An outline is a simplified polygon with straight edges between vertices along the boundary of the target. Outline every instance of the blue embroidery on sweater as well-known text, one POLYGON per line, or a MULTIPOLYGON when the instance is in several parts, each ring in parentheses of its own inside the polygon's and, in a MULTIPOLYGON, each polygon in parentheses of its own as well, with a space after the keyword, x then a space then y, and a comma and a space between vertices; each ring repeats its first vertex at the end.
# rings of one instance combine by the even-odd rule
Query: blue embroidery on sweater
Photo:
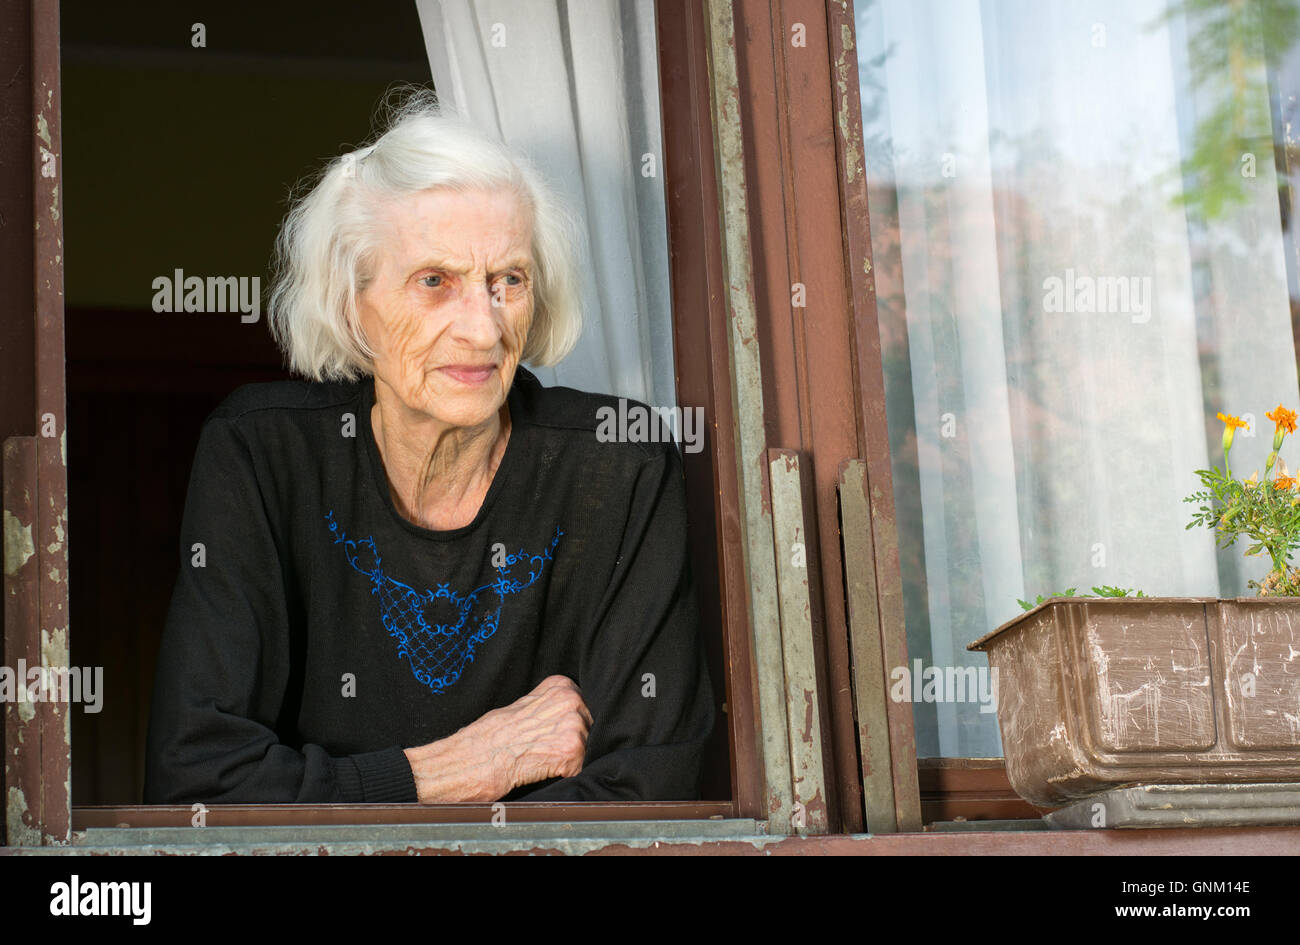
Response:
POLYGON ((474 658, 476 647, 492 636, 498 629, 502 607, 507 596, 523 590, 538 581, 563 532, 558 528, 548 547, 538 554, 529 555, 524 550, 504 555, 505 566, 496 567, 497 579, 462 596, 443 582, 434 589, 421 592, 385 573, 381 567, 382 559, 372 537, 358 540, 348 539, 330 511, 325 516, 335 544, 341 544, 346 558, 351 566, 370 580, 373 595, 379 598, 382 625, 398 643, 398 656, 408 661, 416 679, 437 694, 454 685, 474 658), (430 622, 427 616, 433 604, 443 599, 455 607, 458 618, 454 623, 440 624, 430 622), (490 592, 495 595, 495 609, 476 608, 480 598, 490 592), (362 549, 368 549, 373 559, 373 566, 367 567, 358 561, 362 549), (515 577, 515 565, 528 569, 525 577, 523 570, 515 577))

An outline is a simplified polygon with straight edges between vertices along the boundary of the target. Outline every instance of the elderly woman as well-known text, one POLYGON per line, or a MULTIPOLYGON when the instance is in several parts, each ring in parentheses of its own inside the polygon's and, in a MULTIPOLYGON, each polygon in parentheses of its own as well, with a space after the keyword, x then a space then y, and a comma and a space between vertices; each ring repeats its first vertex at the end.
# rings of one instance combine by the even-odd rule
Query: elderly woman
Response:
POLYGON ((402 110, 374 145, 332 162, 314 188, 291 209, 280 235, 270 322, 293 370, 309 380, 241 387, 210 416, 202 430, 185 506, 181 566, 160 651, 149 732, 145 800, 150 803, 407 802, 688 799, 696 796, 700 753, 715 721, 688 564, 682 468, 674 445, 597 439, 597 411, 615 399, 541 384, 520 362, 550 366, 571 350, 579 331, 575 225, 530 163, 470 127, 419 102, 402 110))

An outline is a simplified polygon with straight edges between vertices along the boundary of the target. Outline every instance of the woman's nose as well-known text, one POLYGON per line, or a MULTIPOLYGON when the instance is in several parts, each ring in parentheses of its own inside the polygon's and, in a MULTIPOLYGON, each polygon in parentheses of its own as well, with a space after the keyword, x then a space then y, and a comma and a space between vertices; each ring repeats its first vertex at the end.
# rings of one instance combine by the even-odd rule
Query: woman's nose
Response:
POLYGON ((490 288, 486 283, 476 282, 463 294, 453 329, 458 340, 475 347, 489 348, 495 345, 500 337, 500 324, 501 310, 497 305, 490 288))

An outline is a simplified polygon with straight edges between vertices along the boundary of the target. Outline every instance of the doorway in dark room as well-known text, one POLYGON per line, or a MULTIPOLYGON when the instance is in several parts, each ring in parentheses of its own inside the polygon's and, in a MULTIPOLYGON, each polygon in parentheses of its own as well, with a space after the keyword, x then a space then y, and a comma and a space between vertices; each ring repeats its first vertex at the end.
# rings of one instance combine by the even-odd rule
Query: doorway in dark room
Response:
POLYGON ((201 421, 240 384, 288 377, 266 327, 264 311, 273 241, 293 186, 359 138, 394 83, 432 84, 415 3, 207 4, 154 0, 123 5, 67 0, 61 4, 68 414, 69 530, 72 665, 104 667, 100 712, 71 712, 73 805, 140 803, 155 654, 176 574, 178 527, 201 421), (155 280, 176 278, 235 279, 261 296, 241 310, 229 300, 224 313, 155 311, 155 280))

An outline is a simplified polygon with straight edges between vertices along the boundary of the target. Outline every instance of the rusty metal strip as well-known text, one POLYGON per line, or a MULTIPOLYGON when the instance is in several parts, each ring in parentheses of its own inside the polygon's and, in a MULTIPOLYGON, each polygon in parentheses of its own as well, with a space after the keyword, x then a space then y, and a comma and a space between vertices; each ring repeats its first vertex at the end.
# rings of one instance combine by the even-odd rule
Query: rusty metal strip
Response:
POLYGON ((844 461, 839 470, 839 493, 844 566, 859 745, 868 832, 893 833, 899 829, 892 772, 887 705, 888 683, 880 644, 879 619, 867 492, 865 462, 856 459, 844 461))
MULTIPOLYGON (((497 811, 494 804, 461 803, 433 805, 403 804, 285 804, 209 805, 202 819, 206 827, 310 826, 483 823, 491 822, 497 811)), ((680 825, 694 821, 720 822, 737 820, 731 802, 683 802, 508 802, 504 808, 508 823, 581 823, 591 821, 667 821, 676 825, 669 829, 686 829, 680 825)), ((79 831, 96 828, 159 828, 192 826, 197 812, 190 806, 177 805, 111 806, 78 806, 73 808, 73 829, 79 831)))
MULTIPOLYGON (((906 666, 908 659, 901 574, 899 562, 879 328, 872 261, 853 3, 849 0, 826 0, 832 56, 831 65, 835 87, 836 145, 841 186, 846 264, 852 287, 854 313, 851 348, 858 388, 857 396, 859 433, 865 459, 882 656, 886 666, 906 666)), ((899 829, 909 832, 922 829, 914 725, 911 703, 890 701, 887 706, 895 804, 899 829)))
POLYGON ((4 617, 4 671, 10 679, 0 691, 4 713, 4 789, 6 843, 17 846, 40 845, 42 836, 41 721, 37 714, 38 704, 27 699, 26 667, 40 665, 38 556, 36 552, 34 527, 39 496, 37 486, 37 446, 34 437, 8 437, 3 446, 4 617))
MULTIPOLYGON (((34 156, 36 368, 36 457, 40 499, 36 512, 35 533, 39 563, 39 605, 41 660, 48 667, 69 667, 68 638, 66 419, 63 288, 61 107, 59 73, 59 4, 54 0, 34 0, 32 7, 33 142, 34 156)), ((65 843, 71 838, 69 705, 56 699, 40 702, 43 843, 65 843)))
POLYGON ((731 0, 709 0, 707 7, 710 90, 723 238, 722 247, 728 313, 729 347, 738 475, 742 501, 741 525, 759 696, 766 807, 769 830, 777 834, 790 831, 792 796, 783 664, 770 507, 767 495, 765 429, 762 378, 749 241, 749 226, 731 0))
MULTIPOLYGON (((659 52, 664 150, 664 185, 670 247, 674 361, 677 373, 678 404, 704 404, 707 428, 715 431, 701 453, 684 455, 694 574, 700 590, 701 618, 707 626, 721 626, 723 639, 713 658, 723 700, 719 717, 726 720, 709 750, 723 750, 723 738, 730 741, 730 796, 735 799, 737 816, 765 818, 766 798, 759 731, 759 710, 746 585, 729 366, 727 361, 728 321, 724 298, 718 184, 715 169, 707 62, 707 35, 703 6, 693 0, 656 0, 656 29, 659 52)), ((714 789, 713 797, 729 796, 714 789)))
POLYGON ((808 532, 803 501, 804 475, 797 451, 772 449, 769 453, 773 528, 778 584, 793 791, 793 825, 799 833, 822 834, 829 831, 822 735, 821 698, 817 678, 811 615, 808 558, 816 550, 807 548, 808 532))

